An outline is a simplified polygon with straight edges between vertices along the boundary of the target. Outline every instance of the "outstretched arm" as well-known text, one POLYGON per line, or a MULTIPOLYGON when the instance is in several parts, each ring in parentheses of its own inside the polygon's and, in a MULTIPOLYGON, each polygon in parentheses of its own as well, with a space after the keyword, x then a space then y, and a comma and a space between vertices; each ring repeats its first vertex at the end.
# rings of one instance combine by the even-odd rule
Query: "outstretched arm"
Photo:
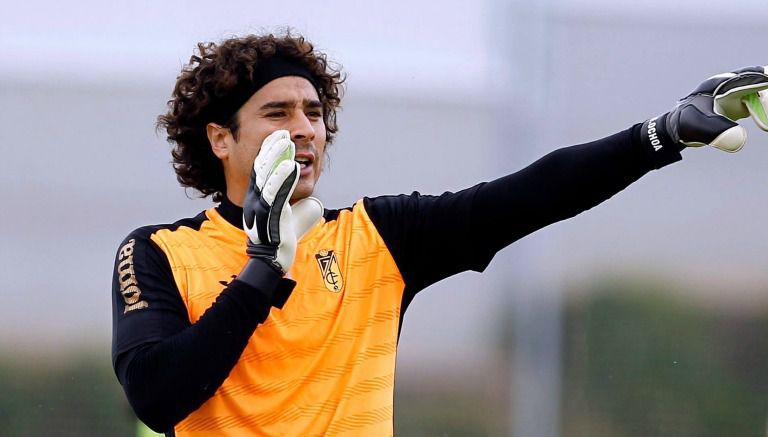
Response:
POLYGON ((483 271, 498 250, 545 226, 570 217, 597 205, 620 191, 652 169, 681 159, 678 149, 664 156, 664 161, 655 161, 641 149, 639 134, 640 124, 631 129, 590 143, 558 149, 516 173, 457 192, 447 192, 437 196, 422 195, 416 192, 410 195, 388 196, 365 199, 366 209, 390 250, 410 290, 416 292, 441 279, 466 270, 483 271))
POLYGON ((680 160, 680 151, 685 148, 710 144, 719 149, 731 152, 739 150, 746 140, 744 130, 734 120, 752 115, 761 128, 768 130, 765 108, 768 104, 768 76, 764 67, 749 67, 735 72, 718 75, 706 80, 668 112, 622 132, 597 141, 556 150, 519 172, 455 193, 445 193, 439 196, 423 196, 417 193, 407 196, 386 196, 366 200, 366 208, 393 255, 410 291, 414 293, 439 280, 459 272, 469 270, 482 271, 498 250, 543 227, 590 209, 616 194, 648 172, 680 160))

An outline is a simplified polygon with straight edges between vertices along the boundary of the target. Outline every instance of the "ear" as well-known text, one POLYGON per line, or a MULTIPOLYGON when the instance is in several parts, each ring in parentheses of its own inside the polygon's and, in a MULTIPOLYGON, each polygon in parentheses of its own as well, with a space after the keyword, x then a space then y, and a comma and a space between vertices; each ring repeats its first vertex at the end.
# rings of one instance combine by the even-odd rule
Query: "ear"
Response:
POLYGON ((209 123, 206 127, 207 136, 213 153, 221 160, 227 160, 229 153, 229 145, 231 137, 232 139, 231 131, 227 128, 215 123, 209 123))

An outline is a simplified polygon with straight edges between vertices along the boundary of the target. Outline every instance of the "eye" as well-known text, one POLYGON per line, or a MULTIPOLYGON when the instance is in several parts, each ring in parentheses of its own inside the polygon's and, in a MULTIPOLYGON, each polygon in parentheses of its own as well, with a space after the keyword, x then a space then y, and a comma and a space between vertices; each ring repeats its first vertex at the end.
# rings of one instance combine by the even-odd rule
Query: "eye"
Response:
POLYGON ((318 110, 311 110, 313 111, 309 111, 306 113, 307 117, 311 118, 316 119, 322 118, 322 112, 318 110))
POLYGON ((286 115, 285 111, 274 111, 272 112, 268 112, 268 113, 264 115, 269 118, 278 118, 283 117, 286 115))

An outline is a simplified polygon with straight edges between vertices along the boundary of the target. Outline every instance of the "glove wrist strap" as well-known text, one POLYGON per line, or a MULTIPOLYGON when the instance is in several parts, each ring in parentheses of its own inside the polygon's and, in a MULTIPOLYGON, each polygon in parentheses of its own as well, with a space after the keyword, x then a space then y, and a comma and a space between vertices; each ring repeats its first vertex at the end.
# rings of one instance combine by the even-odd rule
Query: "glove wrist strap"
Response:
POLYGON ((277 256, 277 247, 266 245, 247 244, 246 252, 251 259, 259 259, 268 264, 282 276, 285 273, 282 267, 276 262, 277 256))
POLYGON ((643 152, 649 159, 654 169, 658 169, 682 159, 680 152, 686 146, 674 141, 668 133, 666 124, 668 113, 645 121, 640 127, 639 132, 640 145, 643 152))
POLYGON ((257 289, 266 296, 271 301, 273 297, 274 291, 277 287, 283 275, 283 272, 275 268, 268 260, 259 258, 251 258, 248 261, 236 279, 237 279, 257 289))

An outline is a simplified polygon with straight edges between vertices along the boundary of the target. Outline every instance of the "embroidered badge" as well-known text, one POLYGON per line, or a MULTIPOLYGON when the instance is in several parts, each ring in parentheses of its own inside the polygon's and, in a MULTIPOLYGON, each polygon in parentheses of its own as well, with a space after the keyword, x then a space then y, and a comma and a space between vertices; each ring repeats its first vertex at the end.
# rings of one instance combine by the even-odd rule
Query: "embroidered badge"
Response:
POLYGON ((315 256, 320 269, 324 284, 329 291, 336 293, 340 292, 343 288, 343 280, 336 256, 332 250, 320 250, 315 256))

